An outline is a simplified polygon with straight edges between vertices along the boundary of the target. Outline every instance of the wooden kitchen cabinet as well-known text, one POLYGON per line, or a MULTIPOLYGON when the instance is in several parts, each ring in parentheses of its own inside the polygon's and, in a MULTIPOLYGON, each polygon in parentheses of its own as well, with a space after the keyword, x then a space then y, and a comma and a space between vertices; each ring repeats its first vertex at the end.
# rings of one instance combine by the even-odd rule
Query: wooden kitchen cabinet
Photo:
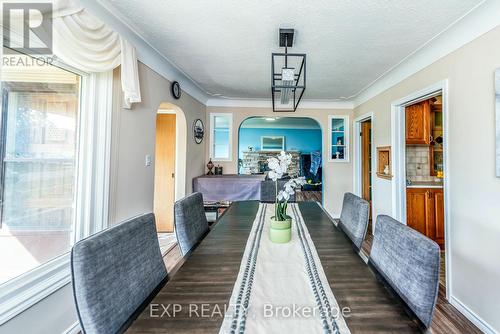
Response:
POLYGON ((421 102, 405 107, 405 111, 406 115, 405 119, 406 127, 406 145, 430 145, 431 139, 431 116, 430 101, 426 100, 421 102))
POLYGON ((435 236, 435 241, 440 245, 441 249, 444 249, 445 236, 444 225, 444 198, 443 189, 433 189, 432 193, 434 197, 434 204, 435 236))
POLYGON ((407 225, 437 242, 442 249, 444 249, 444 202, 443 189, 437 188, 407 188, 407 225))

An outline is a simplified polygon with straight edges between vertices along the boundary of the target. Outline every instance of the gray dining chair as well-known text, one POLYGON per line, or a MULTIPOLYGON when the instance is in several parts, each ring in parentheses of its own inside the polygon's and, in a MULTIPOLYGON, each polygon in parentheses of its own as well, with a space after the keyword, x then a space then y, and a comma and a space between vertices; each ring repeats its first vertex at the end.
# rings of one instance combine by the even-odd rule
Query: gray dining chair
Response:
POLYGON ((174 217, 175 231, 177 238, 178 244, 183 255, 185 255, 209 232, 209 226, 204 209, 203 198, 202 194, 198 192, 195 192, 175 202, 174 207, 174 217))
POLYGON ((351 240, 356 249, 359 251, 364 240, 368 226, 370 205, 367 201, 351 193, 345 193, 344 196, 342 209, 340 219, 337 220, 338 225, 347 235, 351 240))
POLYGON ((440 248, 437 243, 425 236, 388 216, 380 215, 377 219, 373 243, 369 259, 369 263, 401 298, 427 329, 430 326, 438 294, 440 263, 440 248))
MULTIPOLYGON (((276 185, 275 181, 269 179, 261 182, 260 193, 260 201, 264 203, 274 203, 276 200, 276 185)), ((290 180, 285 179, 283 180, 278 180, 278 190, 282 190, 285 184, 290 180)), ((287 201, 290 203, 296 202, 296 195, 295 193, 290 196, 290 199, 287 201)))
POLYGON ((83 332, 87 334, 103 334, 118 333, 123 331, 131 317, 166 279, 167 273, 159 247, 154 215, 150 213, 127 221, 91 236, 76 243, 73 247, 71 253, 71 264, 73 292, 80 324, 83 332))

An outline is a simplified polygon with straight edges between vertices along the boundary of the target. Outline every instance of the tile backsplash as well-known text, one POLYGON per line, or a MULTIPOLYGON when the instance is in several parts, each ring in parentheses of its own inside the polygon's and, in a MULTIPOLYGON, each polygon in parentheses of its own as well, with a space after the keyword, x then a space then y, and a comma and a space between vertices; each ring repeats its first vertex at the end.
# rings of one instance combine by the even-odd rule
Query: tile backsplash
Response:
POLYGON ((429 148, 424 146, 406 146, 406 172, 407 180, 414 182, 441 182, 441 179, 430 175, 429 148))

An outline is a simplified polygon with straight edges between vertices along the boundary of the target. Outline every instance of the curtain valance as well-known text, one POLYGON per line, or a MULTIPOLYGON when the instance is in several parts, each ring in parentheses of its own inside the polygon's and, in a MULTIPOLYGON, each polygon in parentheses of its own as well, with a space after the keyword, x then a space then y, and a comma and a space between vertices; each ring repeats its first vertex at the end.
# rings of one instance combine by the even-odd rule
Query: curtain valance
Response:
POLYGON ((76 6, 70 0, 58 0, 54 2, 53 23, 53 53, 67 64, 86 72, 104 72, 112 70, 121 64, 121 83, 124 96, 124 107, 129 108, 132 103, 141 102, 141 98, 136 53, 135 47, 117 33, 87 12, 84 8, 76 6))

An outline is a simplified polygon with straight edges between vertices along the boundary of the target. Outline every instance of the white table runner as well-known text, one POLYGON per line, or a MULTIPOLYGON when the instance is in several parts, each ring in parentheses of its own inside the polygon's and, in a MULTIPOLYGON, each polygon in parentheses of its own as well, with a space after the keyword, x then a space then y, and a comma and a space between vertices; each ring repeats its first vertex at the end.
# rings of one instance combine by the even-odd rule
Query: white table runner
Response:
POLYGON ((274 216, 274 204, 260 204, 259 209, 247 242, 238 275, 220 333, 328 333, 350 333, 326 278, 324 271, 297 204, 289 205, 288 214, 293 217, 292 230, 292 240, 286 244, 273 244, 269 238, 269 217, 274 216))

